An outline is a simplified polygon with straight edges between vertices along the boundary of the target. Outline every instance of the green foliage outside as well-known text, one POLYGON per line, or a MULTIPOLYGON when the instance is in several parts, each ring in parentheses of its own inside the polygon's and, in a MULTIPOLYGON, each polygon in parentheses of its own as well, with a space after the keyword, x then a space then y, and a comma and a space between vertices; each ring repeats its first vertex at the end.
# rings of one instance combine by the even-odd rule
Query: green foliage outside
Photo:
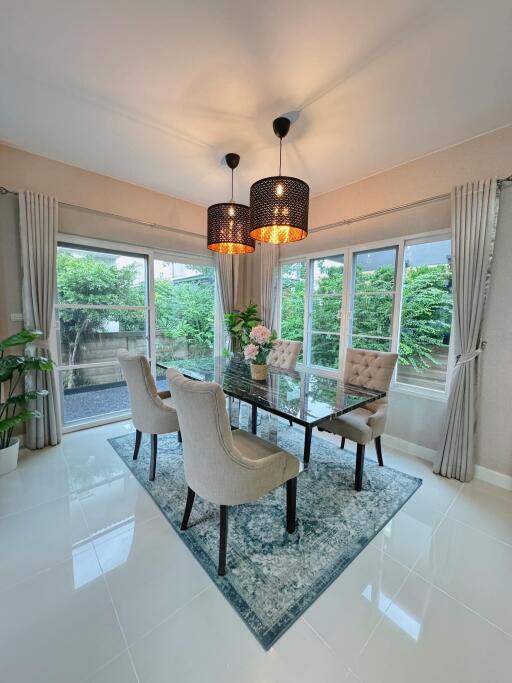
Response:
MULTIPOLYGON (((447 265, 410 267, 406 270, 403 292, 399 364, 413 367, 420 372, 436 364, 435 351, 446 343, 450 331, 452 298, 448 283, 450 275, 447 265)), ((157 328, 157 356, 171 361, 176 344, 183 343, 185 347, 180 353, 189 357, 209 355, 214 349, 214 279, 213 268, 195 267, 201 276, 175 281, 164 278, 155 280, 157 328)), ((60 303, 142 306, 146 303, 143 283, 135 283, 137 270, 134 265, 117 267, 91 256, 78 258, 61 251, 58 256, 58 290, 60 303)), ((390 340, 367 337, 389 337, 391 332, 392 296, 394 269, 390 266, 383 266, 372 272, 357 268, 353 317, 353 346, 389 351, 390 340)), ((329 332, 333 335, 313 334, 311 354, 314 365, 337 368, 339 318, 343 284, 343 268, 328 259, 318 261, 319 275, 312 299, 312 331, 329 332)), ((138 331, 145 335, 146 317, 144 311, 110 311, 106 309, 78 309, 60 309, 63 362, 73 364, 85 361, 80 352, 84 339, 107 330, 109 321, 118 321, 120 333, 138 331)), ((292 263, 282 269, 281 336, 286 339, 303 340, 304 327, 305 263, 292 263)), ((257 315, 248 311, 250 325, 257 324, 257 315)), ((234 326, 241 321, 225 321, 234 326)))
MULTIPOLYGON (((182 341, 187 356, 204 355, 212 352, 214 343, 214 278, 213 269, 209 267, 195 267, 194 271, 199 271, 199 276, 174 281, 162 278, 155 281, 156 317, 158 343, 157 354, 172 360, 172 342, 182 341), (163 338, 167 338, 170 343, 166 344, 163 338)), ((120 267, 91 256, 77 258, 65 252, 59 252, 57 267, 59 304, 79 304, 145 306, 145 288, 142 282, 136 283, 137 267, 132 264, 120 267)), ((108 322, 119 322, 119 334, 125 333, 140 332, 142 336, 146 334, 146 315, 144 311, 125 311, 102 309, 63 308, 59 310, 62 362, 70 365, 87 361, 84 345, 85 340, 94 342, 94 335, 108 331, 108 322)), ((77 378, 71 373, 67 380, 68 385, 72 386, 80 374, 76 371, 77 378)))
MULTIPOLYGON (((403 289, 399 364, 406 366, 413 366, 419 373, 436 364, 435 351, 446 344, 451 324, 452 299, 449 283, 450 273, 447 265, 409 267, 406 271, 403 289)), ((393 301, 394 271, 393 266, 384 266, 372 271, 365 271, 359 266, 356 271, 352 334, 354 346, 379 350, 390 350, 390 340, 381 337, 390 337, 393 301)), ((312 299, 312 322, 313 336, 311 345, 312 363, 327 367, 338 367, 338 336, 315 335, 314 331, 338 333, 343 282, 343 270, 328 260, 328 265, 320 264, 320 273, 312 299)), ((281 336, 286 339, 303 340, 304 318, 305 264, 300 262, 287 265, 282 269, 282 313, 281 336)))

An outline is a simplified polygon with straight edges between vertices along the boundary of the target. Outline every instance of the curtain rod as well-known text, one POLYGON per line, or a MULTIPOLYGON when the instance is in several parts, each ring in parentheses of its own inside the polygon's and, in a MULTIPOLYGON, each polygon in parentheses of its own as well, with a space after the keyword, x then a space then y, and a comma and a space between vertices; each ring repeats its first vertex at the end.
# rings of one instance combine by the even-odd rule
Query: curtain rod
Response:
MULTIPOLYGON (((417 206, 449 198, 451 193, 445 193, 395 206, 350 218, 344 219, 309 229, 310 233, 317 232, 343 226, 400 211, 417 206)), ((172 227, 128 217, 122 215, 63 202, 58 202, 62 205, 84 211, 128 221, 141 225, 155 229, 163 230, 204 239, 205 235, 187 231, 179 228, 172 227)), ((507 182, 512 182, 512 173, 506 178, 496 179, 499 186, 507 182)), ((0 194, 9 194, 18 195, 19 193, 0 186, 0 194)))
MULTIPOLYGON (((344 219, 309 229, 310 233, 322 231, 362 221, 400 211, 433 202, 448 199, 452 193, 445 193, 433 196, 407 203, 379 210, 350 218, 344 219)), ((507 182, 512 182, 512 173, 509 177, 497 179, 497 184, 500 186, 507 182)))
MULTIPOLYGON (((190 236, 202 239, 205 239, 206 235, 195 233, 179 228, 164 225, 139 219, 133 218, 119 214, 114 213, 91 208, 60 201, 58 203, 61 205, 82 211, 93 213, 99 215, 107 216, 122 220, 129 221, 136 224, 155 229, 178 233, 190 237, 190 236)), ((0 185, 0 195, 12 194, 13 195, 18 196, 19 192, 8 189, 0 185)))

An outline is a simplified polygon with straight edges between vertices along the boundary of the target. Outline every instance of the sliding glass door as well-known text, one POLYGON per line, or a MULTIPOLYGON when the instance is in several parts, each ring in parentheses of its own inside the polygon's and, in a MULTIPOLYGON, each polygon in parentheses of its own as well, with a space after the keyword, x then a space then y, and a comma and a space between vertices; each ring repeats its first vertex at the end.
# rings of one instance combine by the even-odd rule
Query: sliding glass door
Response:
POLYGON ((205 262, 200 262, 160 259, 154 258, 154 283, 156 322, 155 341, 157 376, 161 381, 165 373, 163 366, 175 360, 185 360, 214 355, 215 339, 215 268, 205 262))
POLYGON ((117 362, 117 351, 121 348, 149 355, 148 265, 147 256, 59 243, 57 259, 57 302, 56 310, 59 375, 64 426, 92 421, 129 412, 129 403, 127 389, 117 362))

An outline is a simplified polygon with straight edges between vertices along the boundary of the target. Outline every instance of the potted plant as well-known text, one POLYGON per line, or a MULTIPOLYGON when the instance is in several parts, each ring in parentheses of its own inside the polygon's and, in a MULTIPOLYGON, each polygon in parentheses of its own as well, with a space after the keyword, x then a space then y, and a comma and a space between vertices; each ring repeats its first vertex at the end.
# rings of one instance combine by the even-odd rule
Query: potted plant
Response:
POLYGON ((43 357, 20 355, 7 355, 6 350, 12 347, 23 346, 42 336, 41 332, 33 330, 23 330, 0 342, 0 475, 8 473, 16 468, 18 460, 19 440, 12 437, 15 427, 32 418, 38 418, 42 416, 39 411, 29 409, 29 402, 40 396, 45 396, 48 391, 37 389, 23 393, 15 393, 22 386, 21 381, 28 370, 50 371, 53 367, 53 361, 43 357))
POLYGON ((268 373, 268 368, 267 361, 268 355, 274 345, 277 335, 275 331, 271 331, 266 327, 262 325, 257 325, 251 329, 249 336, 249 343, 245 345, 243 352, 245 359, 251 363, 251 375, 254 380, 263 381, 267 379, 268 373))
POLYGON ((233 352, 240 352, 249 342, 249 337, 251 330, 262 322, 258 316, 257 305, 250 303, 244 311, 235 311, 225 314, 224 318, 227 331, 230 334, 232 343, 231 345, 233 352))

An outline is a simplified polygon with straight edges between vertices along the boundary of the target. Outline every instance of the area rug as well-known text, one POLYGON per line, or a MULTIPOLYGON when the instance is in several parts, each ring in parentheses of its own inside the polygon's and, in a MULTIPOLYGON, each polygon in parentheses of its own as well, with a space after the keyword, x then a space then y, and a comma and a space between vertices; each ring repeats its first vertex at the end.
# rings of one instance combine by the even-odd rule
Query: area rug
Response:
MULTIPOLYGON (((355 455, 319 437, 313 437, 309 467, 299 476, 297 491, 297 529, 291 536, 285 530, 286 498, 284 486, 256 502, 230 508, 226 576, 218 577, 219 508, 196 496, 188 530, 181 533, 180 526, 185 505, 187 488, 183 472, 182 447, 175 434, 159 436, 157 474, 155 482, 149 482, 149 439, 144 440, 137 461, 132 460, 135 433, 108 440, 113 448, 152 497, 168 520, 222 593, 238 613, 265 649, 269 649, 277 640, 343 571, 418 489, 422 480, 366 459, 363 490, 357 494, 354 489, 355 455)), ((303 431, 279 421, 278 444, 302 459, 303 431)))

